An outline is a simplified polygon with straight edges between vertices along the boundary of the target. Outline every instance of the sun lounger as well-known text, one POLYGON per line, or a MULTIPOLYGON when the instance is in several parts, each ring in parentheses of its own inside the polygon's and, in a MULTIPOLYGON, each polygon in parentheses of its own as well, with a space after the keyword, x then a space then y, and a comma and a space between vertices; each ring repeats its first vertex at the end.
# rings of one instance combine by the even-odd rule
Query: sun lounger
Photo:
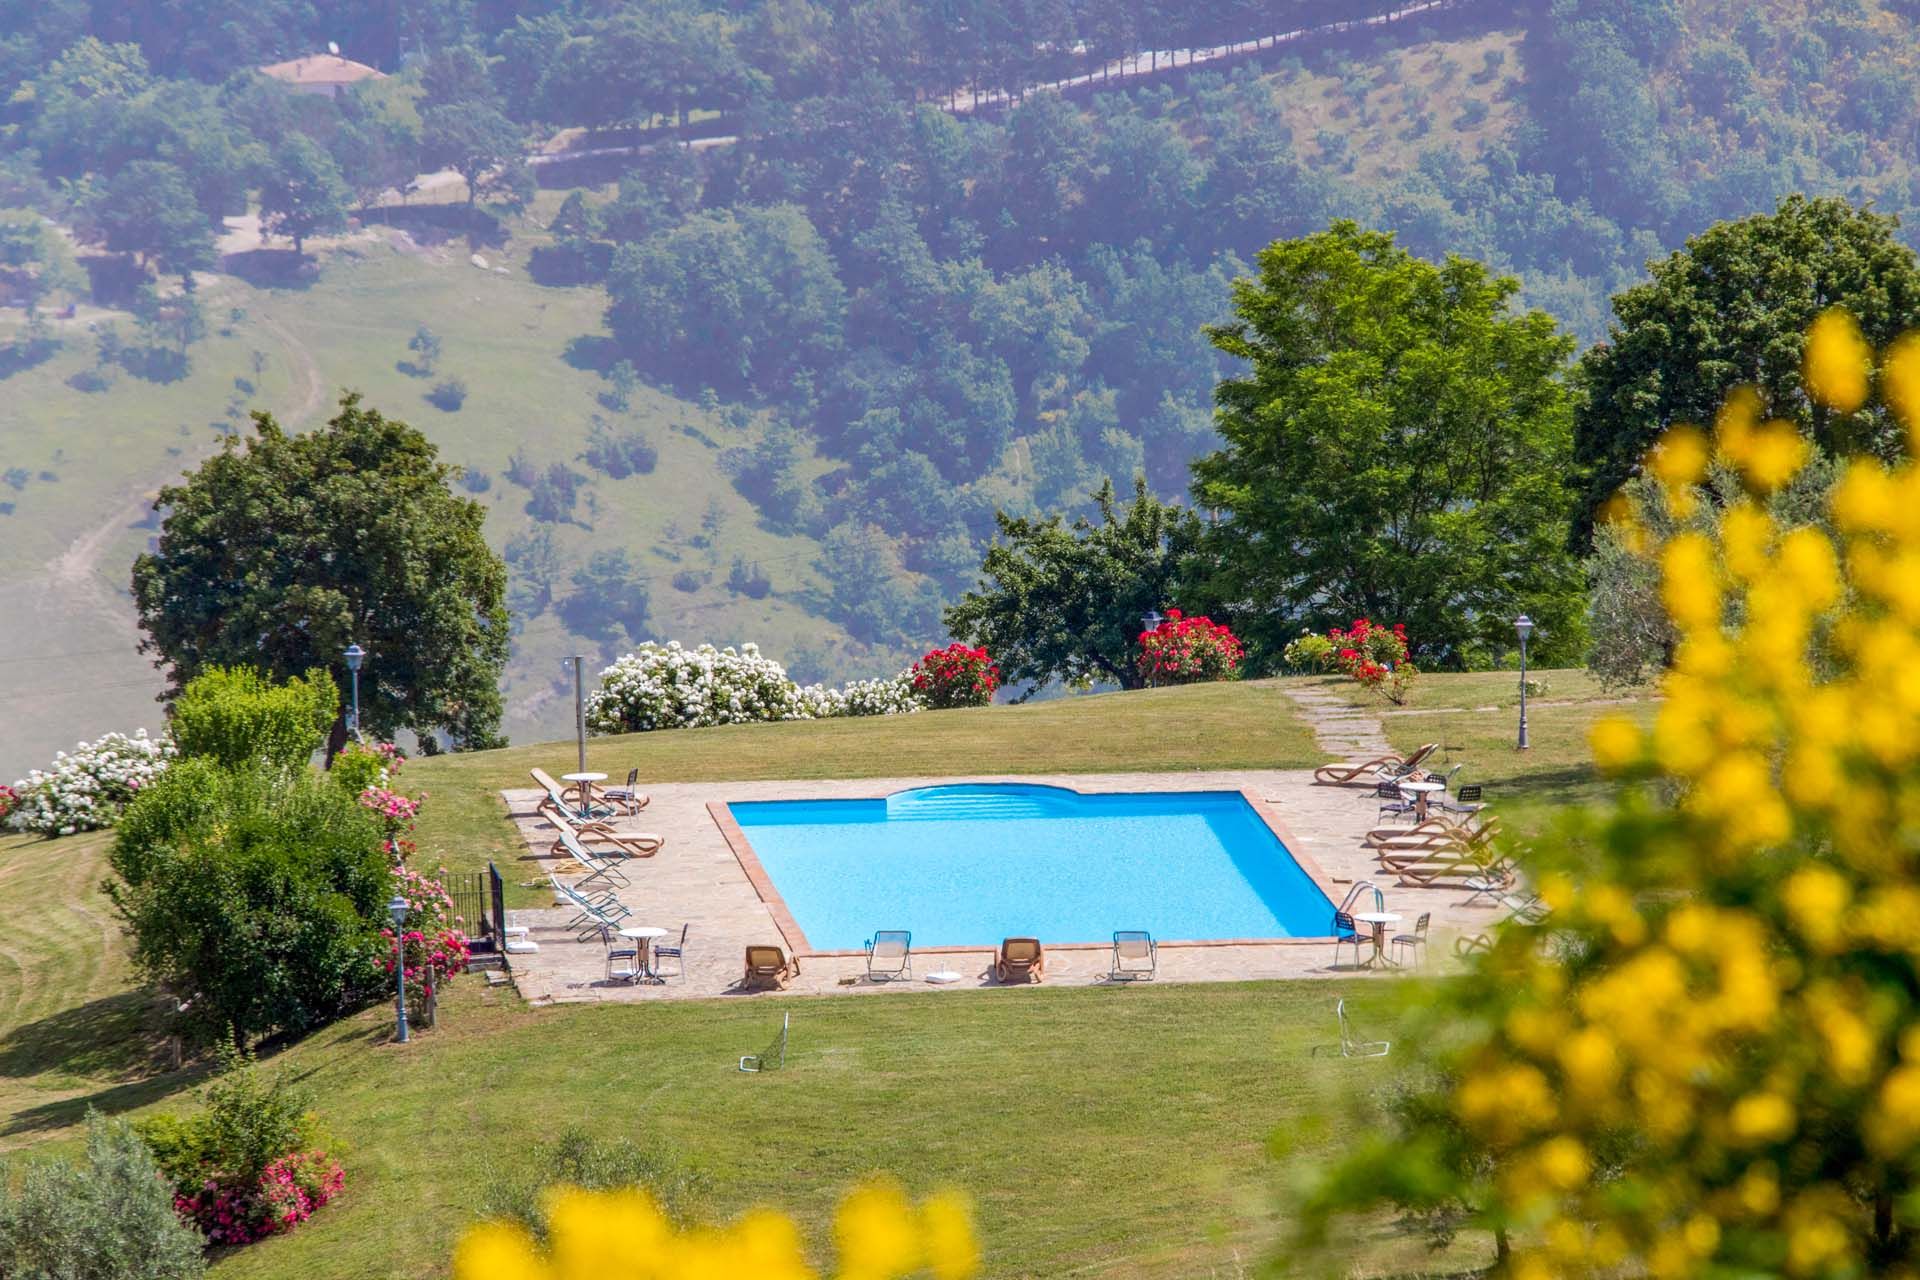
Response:
POLYGON ((1035 937, 1005 938, 998 951, 993 968, 994 977, 1001 983, 1024 981, 1040 982, 1044 972, 1044 952, 1041 944, 1035 937))
POLYGON ((867 976, 871 981, 912 976, 911 957, 911 931, 878 931, 865 947, 867 958, 867 976))
POLYGON ((778 945, 748 945, 745 949, 745 970, 740 985, 750 989, 784 988, 789 980, 800 972, 797 960, 789 959, 778 945))
POLYGON ((1153 980, 1157 975, 1157 945, 1147 931, 1115 931, 1113 935, 1113 954, 1109 980, 1153 980))
POLYGON ((1483 896, 1496 897, 1512 887, 1516 880, 1511 868, 1488 859, 1469 856, 1428 856, 1411 858, 1403 862, 1390 862, 1385 865, 1397 876, 1401 887, 1431 887, 1456 886, 1471 889, 1475 898, 1483 896))
POLYGON ((589 873, 580 883, 584 885, 596 882, 611 882, 626 886, 629 882, 623 873, 611 862, 587 849, 572 832, 563 827, 559 831, 559 839, 554 847, 558 851, 563 851, 589 873))
POLYGON ((1426 852, 1473 854, 1489 854, 1500 831, 1498 818, 1489 818, 1484 825, 1477 828, 1440 818, 1431 820, 1415 828, 1385 834, 1369 833, 1369 840, 1377 856, 1426 852))
POLYGON ((1463 839, 1476 829, 1471 822, 1463 818, 1434 813, 1424 821, 1409 825, 1386 825, 1372 828, 1362 840, 1369 847, 1380 847, 1396 841, 1402 842, 1400 847, 1436 847, 1455 839, 1463 839))
POLYGON ((594 933, 600 934, 603 941, 609 941, 612 935, 631 914, 631 910, 619 902, 610 892, 596 895, 588 895, 549 872, 549 879, 562 902, 576 909, 576 915, 565 925, 583 938, 594 933))
POLYGON ((1390 1042, 1368 1042, 1359 1040, 1353 1031, 1346 1010, 1344 997, 1336 1002, 1336 1016, 1339 1028, 1341 1056, 1349 1058, 1362 1057, 1384 1057, 1390 1052, 1390 1042))
POLYGON ((1410 755, 1387 754, 1358 762, 1341 762, 1324 765, 1315 770, 1315 782, 1324 785, 1344 785, 1356 783, 1372 786, 1383 778, 1407 777, 1414 773, 1425 759, 1440 747, 1438 743, 1429 743, 1422 746, 1410 755))

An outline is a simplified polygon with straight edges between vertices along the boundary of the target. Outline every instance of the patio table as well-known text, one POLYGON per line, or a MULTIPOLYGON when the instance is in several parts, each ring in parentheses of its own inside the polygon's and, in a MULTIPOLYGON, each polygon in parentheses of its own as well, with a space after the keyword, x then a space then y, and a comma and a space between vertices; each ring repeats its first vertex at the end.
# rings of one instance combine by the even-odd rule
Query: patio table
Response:
POLYGON ((654 973, 652 967, 651 942, 670 933, 666 928, 647 926, 635 926, 619 930, 619 937, 635 942, 638 953, 636 960, 644 981, 659 983, 665 981, 654 973))
POLYGON ((564 781, 574 784, 578 799, 579 815, 584 818, 593 816, 593 785, 606 780, 608 776, 605 772, 571 772, 561 776, 564 781))
POLYGON ((1403 781, 1397 784, 1399 790, 1404 794, 1410 794, 1415 804, 1416 814, 1416 822, 1425 822, 1429 816, 1429 799, 1433 794, 1445 791, 1445 783, 1433 780, 1403 781))
POLYGON ((1368 924, 1372 927, 1372 937, 1374 952, 1373 958, 1366 962, 1366 967, 1387 962, 1384 952, 1385 932, 1388 925, 1400 923, 1402 917, 1396 913, 1381 911, 1354 913, 1352 917, 1356 922, 1368 924))

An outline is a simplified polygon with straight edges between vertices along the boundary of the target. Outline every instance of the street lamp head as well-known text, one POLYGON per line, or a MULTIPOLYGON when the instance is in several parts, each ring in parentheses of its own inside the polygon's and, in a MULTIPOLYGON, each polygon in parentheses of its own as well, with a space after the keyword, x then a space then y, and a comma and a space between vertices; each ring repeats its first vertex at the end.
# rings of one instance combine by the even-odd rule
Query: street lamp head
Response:
POLYGON ((344 650, 344 655, 349 671, 357 672, 361 667, 367 653, 355 642, 344 650))
POLYGON ((1534 625, 1527 615, 1522 614, 1515 621, 1514 625, 1520 639, 1524 643, 1530 635, 1534 625))
POLYGON ((396 894, 386 905, 397 930, 403 926, 410 911, 410 905, 404 897, 396 894))
POLYGON ((1164 620, 1162 614, 1156 609, 1150 609, 1142 618, 1143 629, 1150 632, 1156 630, 1164 620))

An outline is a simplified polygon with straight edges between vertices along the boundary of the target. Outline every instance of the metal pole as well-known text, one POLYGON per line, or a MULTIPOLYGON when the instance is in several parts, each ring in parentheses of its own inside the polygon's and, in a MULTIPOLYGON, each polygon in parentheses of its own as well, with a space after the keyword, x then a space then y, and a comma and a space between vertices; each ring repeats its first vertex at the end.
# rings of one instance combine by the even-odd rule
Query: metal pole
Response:
POLYGON ((1527 636, 1523 633, 1520 638, 1521 657, 1520 664, 1519 722, 1517 750, 1529 750, 1527 710, 1527 636))
POLYGON ((586 729, 584 711, 584 678, 583 673, 584 655, 573 655, 570 659, 575 669, 578 772, 587 772, 586 743, 586 729))
POLYGON ((409 1042, 409 1030, 406 1009, 406 996, 404 958, 404 926, 396 926, 396 999, 397 1041, 401 1043, 409 1042))
POLYGON ((352 702, 352 721, 350 726, 351 734, 356 741, 360 741, 360 708, 358 667, 351 668, 352 702))

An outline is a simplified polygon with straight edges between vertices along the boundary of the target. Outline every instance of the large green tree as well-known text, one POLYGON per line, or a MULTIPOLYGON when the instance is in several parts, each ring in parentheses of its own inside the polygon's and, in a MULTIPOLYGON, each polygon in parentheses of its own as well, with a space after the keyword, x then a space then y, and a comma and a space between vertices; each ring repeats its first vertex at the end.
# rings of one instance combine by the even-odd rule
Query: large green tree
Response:
POLYGON ((259 196, 263 230, 291 237, 296 253, 303 253, 306 237, 346 231, 350 192, 333 158, 310 139, 296 134, 277 149, 259 196))
POLYGON ((1811 404, 1800 381, 1805 335, 1813 319, 1829 306, 1845 305, 1876 347, 1920 323, 1920 260, 1894 236, 1898 221, 1839 199, 1792 196, 1771 213, 1715 225, 1651 268, 1651 279, 1615 296, 1609 338, 1582 357, 1578 374, 1586 392, 1575 416, 1575 454, 1583 496, 1575 532, 1581 545, 1589 542, 1595 513, 1637 469, 1651 443, 1676 422, 1708 423, 1734 386, 1756 384, 1773 414, 1789 419, 1829 453, 1868 450, 1887 458, 1903 449, 1903 435, 1879 405, 1848 416, 1811 404))
MULTIPOLYGON (((366 408, 351 394, 331 422, 309 434, 289 435, 268 414, 255 414, 256 433, 241 446, 234 441, 156 499, 164 518, 156 550, 137 559, 132 581, 147 649, 168 673, 172 692, 213 665, 251 666, 281 681, 316 668, 339 671, 344 647, 355 642, 371 653, 361 677, 362 725, 382 737, 408 727, 424 736, 443 730, 458 748, 499 745, 499 674, 508 654, 507 569, 481 536, 484 507, 451 491, 459 469, 439 461, 436 448, 416 429, 366 408)), ((344 742, 344 727, 336 722, 330 746, 344 742)))
POLYGON ((990 650, 1009 684, 1026 683, 1036 689, 1055 679, 1071 683, 1105 681, 1130 689, 1144 684, 1133 663, 1145 613, 1187 603, 1182 593, 1183 564, 1199 543, 1201 524, 1193 512, 1157 500, 1137 478, 1131 502, 1119 504, 1110 480, 1093 496, 1097 518, 1078 517, 1069 525, 1059 514, 1039 519, 998 515, 999 535, 983 560, 980 585, 944 613, 945 624, 954 635, 990 650))
POLYGON ((1327 232, 1274 244, 1259 254, 1257 274, 1234 283, 1235 322, 1208 330, 1216 346, 1249 368, 1216 388, 1217 426, 1225 447, 1194 463, 1196 499, 1225 517, 1209 534, 1217 555, 1215 597, 1233 603, 1236 628, 1254 647, 1255 662, 1269 662, 1303 625, 1319 628, 1361 617, 1405 624, 1420 656, 1443 664, 1471 661, 1511 642, 1511 618, 1524 610, 1540 624, 1539 639, 1550 653, 1579 653, 1581 573, 1564 547, 1570 503, 1563 481, 1570 451, 1571 405, 1565 374, 1573 344, 1545 314, 1512 308, 1517 283, 1457 256, 1435 266, 1398 249, 1392 236, 1338 221, 1327 232))
POLYGON ((88 217, 109 250, 137 253, 141 265, 156 264, 171 274, 189 275, 194 271, 213 267, 218 256, 210 222, 199 207, 180 167, 163 161, 139 160, 126 166, 100 188, 88 205, 88 217))

